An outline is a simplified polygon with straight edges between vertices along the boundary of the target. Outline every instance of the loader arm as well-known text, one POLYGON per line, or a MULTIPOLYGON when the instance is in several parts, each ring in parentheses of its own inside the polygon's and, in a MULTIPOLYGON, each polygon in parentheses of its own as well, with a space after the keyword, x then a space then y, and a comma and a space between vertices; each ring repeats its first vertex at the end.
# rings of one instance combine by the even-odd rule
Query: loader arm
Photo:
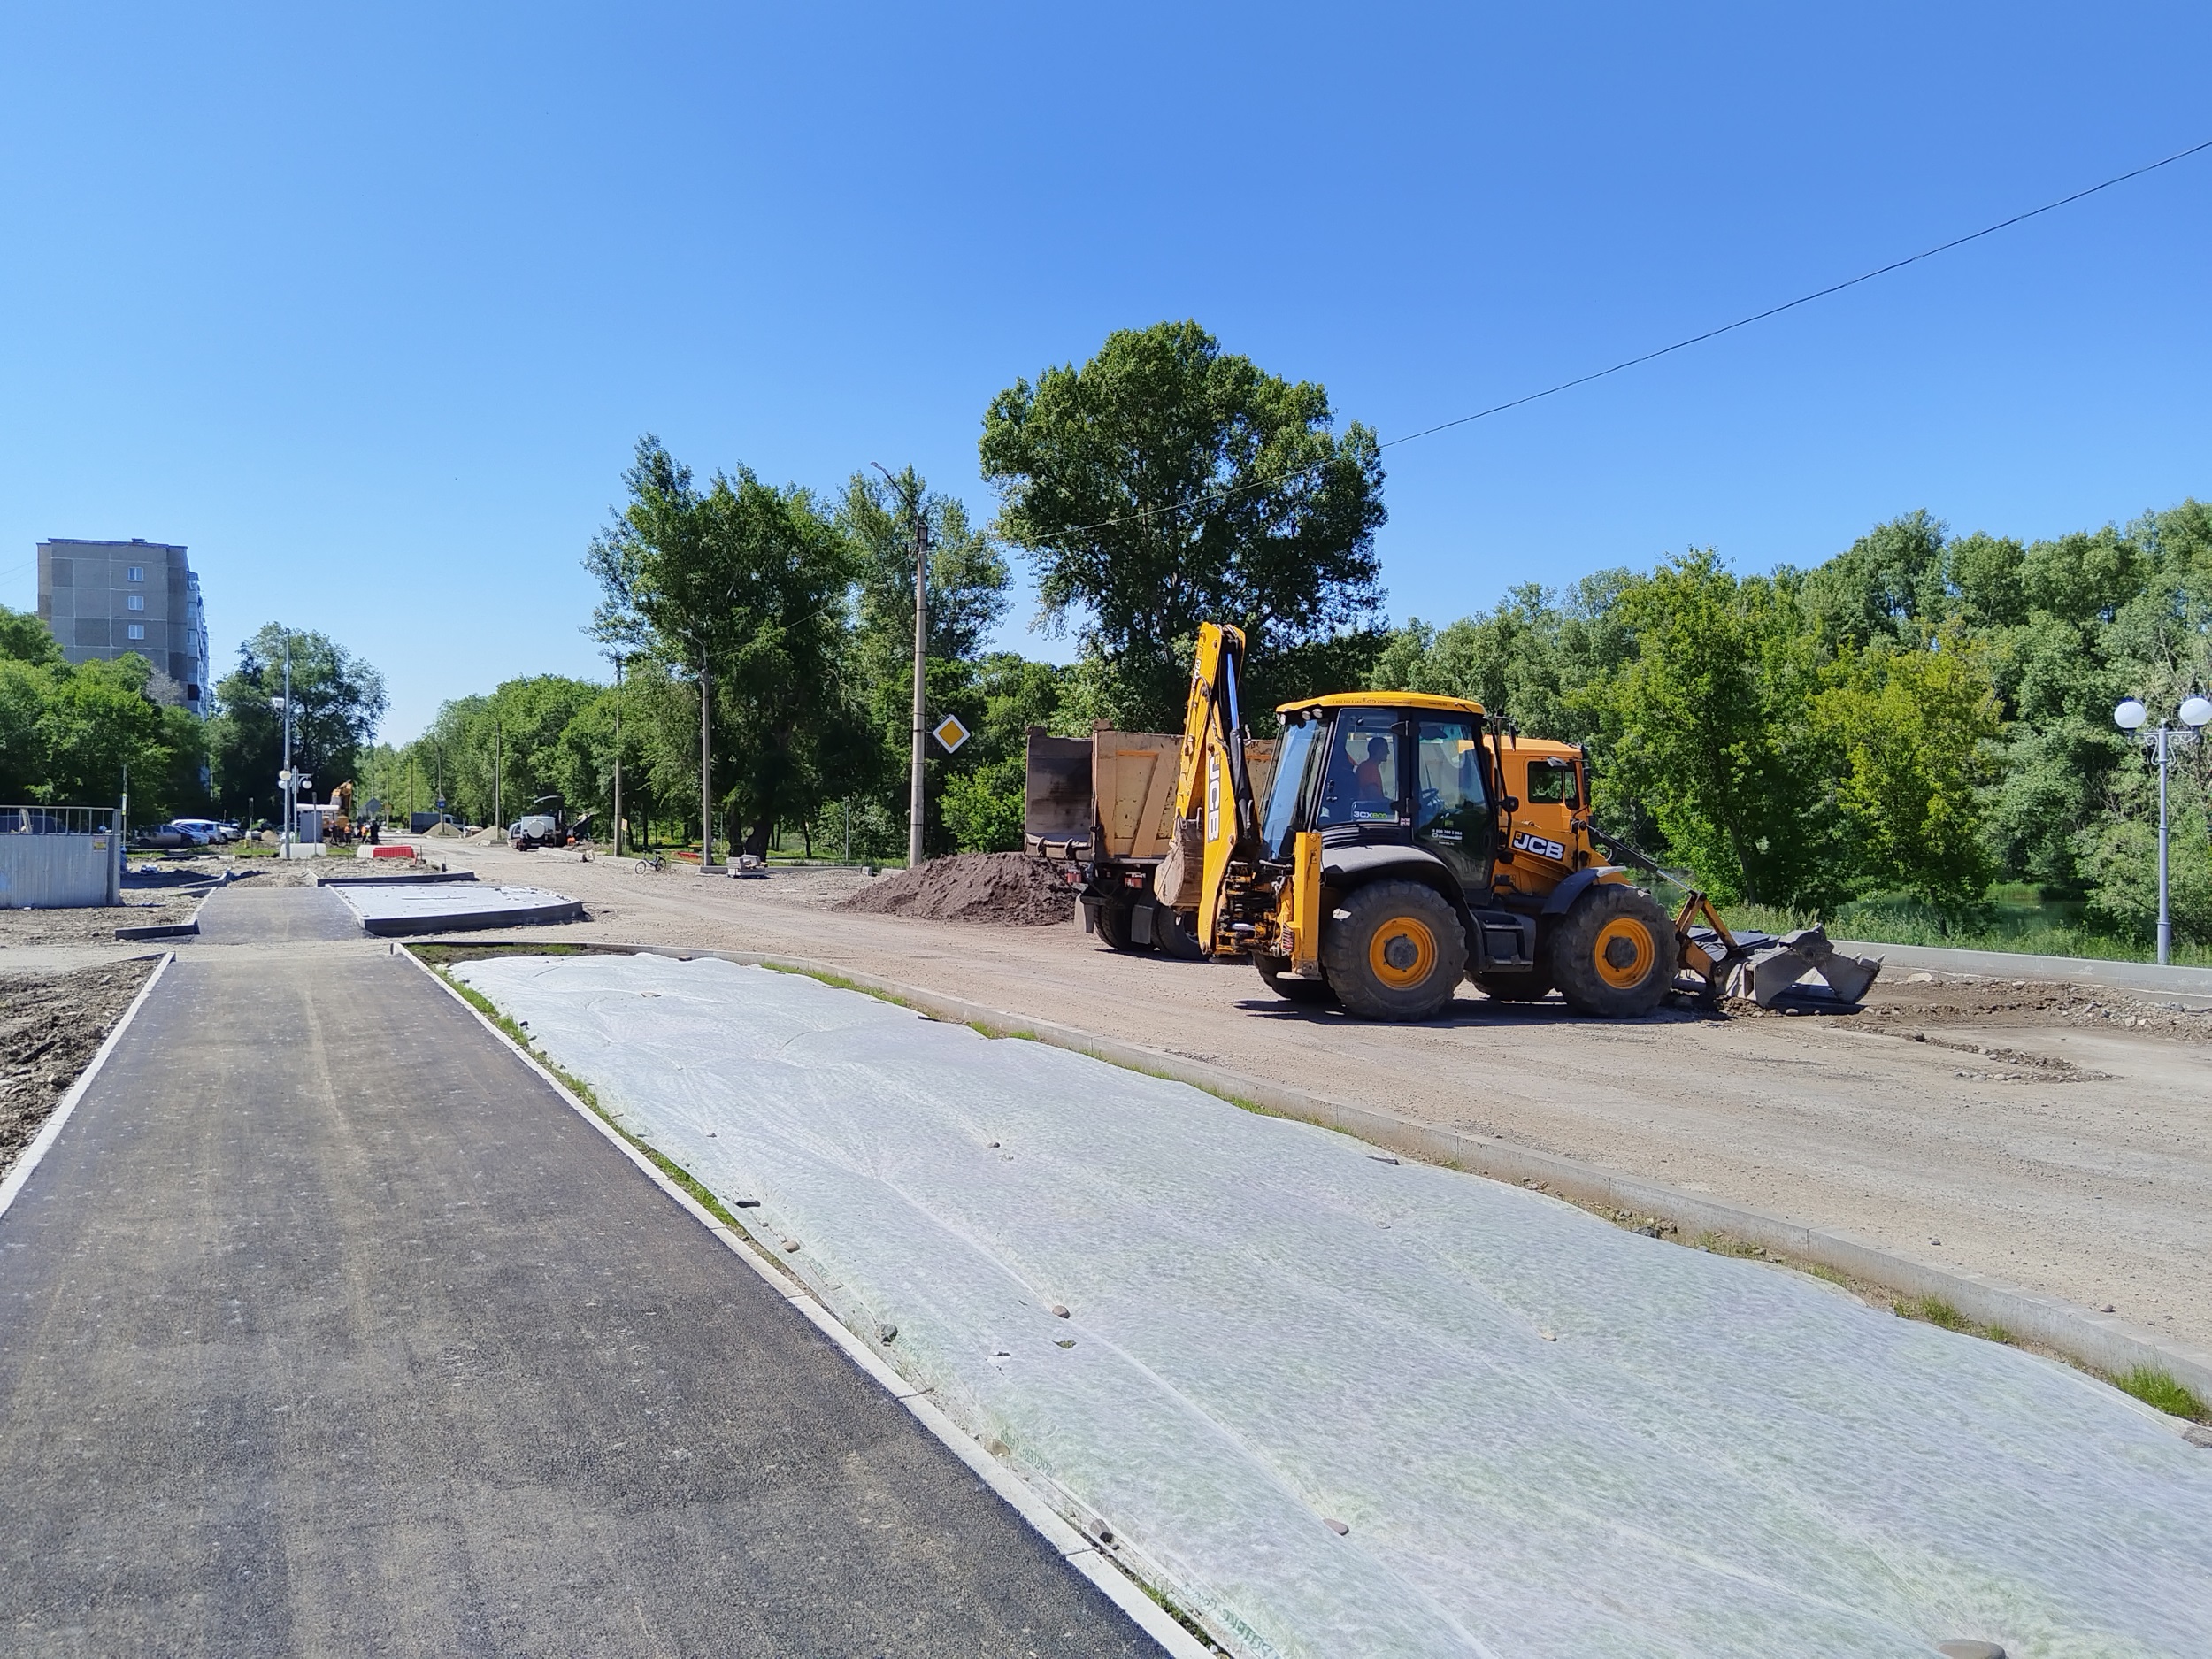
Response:
POLYGON ((1200 627, 1181 742, 1174 808, 1179 833, 1171 864, 1196 863, 1196 882, 1183 879, 1184 888, 1195 884, 1199 915, 1195 938, 1210 955, 1215 944, 1230 865, 1256 830, 1258 818, 1244 752, 1239 678, 1245 640, 1240 629, 1208 623, 1200 627))

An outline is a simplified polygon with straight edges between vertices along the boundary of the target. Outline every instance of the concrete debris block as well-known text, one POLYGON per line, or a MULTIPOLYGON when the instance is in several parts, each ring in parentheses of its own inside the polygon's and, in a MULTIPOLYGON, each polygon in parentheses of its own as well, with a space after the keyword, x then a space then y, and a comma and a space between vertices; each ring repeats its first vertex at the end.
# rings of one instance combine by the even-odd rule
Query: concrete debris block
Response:
POLYGON ((1051 1305, 1049 1310, 1055 1317, 1064 1319, 1071 1317, 1071 1311, 1065 1305, 1056 1303, 1051 1305))
POLYGON ((898 1328, 895 1324, 884 1323, 878 1325, 878 1333, 879 1340, 886 1345, 893 1344, 897 1335, 898 1328))
POLYGON ((1947 1659, 2007 1659, 2006 1650, 2000 1644, 1978 1640, 1952 1640, 1939 1643, 1937 1650, 1947 1659))
POLYGON ((1935 974, 1924 970, 1913 973, 1908 976, 1906 984, 1928 984, 1935 982, 1935 974))
POLYGON ((1333 1532, 1340 1536, 1348 1535, 1349 1530, 1348 1525, 1339 1519, 1333 1517, 1323 1517, 1325 1525, 1333 1532))

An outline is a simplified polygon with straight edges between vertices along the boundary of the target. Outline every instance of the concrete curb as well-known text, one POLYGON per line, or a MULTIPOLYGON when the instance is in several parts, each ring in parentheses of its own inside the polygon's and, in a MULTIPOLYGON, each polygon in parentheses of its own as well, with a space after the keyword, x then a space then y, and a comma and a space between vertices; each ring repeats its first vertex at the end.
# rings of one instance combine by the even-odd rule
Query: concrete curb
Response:
POLYGON ((131 942, 198 936, 200 931, 199 918, 214 893, 230 885, 231 872, 227 871, 221 879, 211 885, 203 895, 191 918, 184 923, 158 925, 116 929, 118 941, 131 942))
MULTIPOLYGON (((1716 1233, 1914 1298, 1939 1298, 1976 1325, 1999 1327, 2096 1372, 2116 1376, 2140 1367, 2165 1371, 2202 1398, 2212 1402, 2212 1352, 2181 1346, 2145 1327, 1992 1278, 1916 1260, 1836 1230, 1819 1228, 1481 1135, 1427 1125, 1380 1110, 1347 1104, 1180 1056, 1045 1021, 1023 1019, 997 1010, 824 963, 760 953, 647 945, 592 944, 588 950, 688 958, 709 957, 797 972, 888 998, 937 1018, 969 1025, 996 1037, 1025 1037, 1148 1074, 1181 1081, 1242 1105, 1337 1131, 1393 1151, 1482 1176, 1531 1186, 1583 1205, 1629 1210, 1671 1222, 1686 1238, 1716 1233)), ((528 949, 533 941, 454 941, 457 946, 498 942, 528 949)))
POLYGON ((2212 1000, 2212 969, 2165 966, 2145 963, 1912 946, 1835 940, 1835 947, 1851 954, 1882 956, 1886 966, 2001 979, 2051 980, 2212 1000))
POLYGON ((455 911, 434 917, 365 918, 355 912, 365 933, 379 938, 409 937, 512 926, 549 925, 584 919, 584 908, 580 901, 557 895, 558 901, 524 908, 507 907, 480 911, 455 911))
MULTIPOLYGON (((429 964, 396 944, 393 952, 407 957, 500 1044, 518 1058, 660 1189, 692 1216, 902 1406, 1172 1659, 1216 1659, 1215 1651, 1198 1641, 1139 1587, 1136 1582, 1048 1504, 1013 1469, 995 1457, 840 1322, 826 1306, 795 1283, 772 1255, 715 1217, 526 1049, 518 1045, 429 964)), ((660 954, 618 949, 614 954, 660 954)))
POLYGON ((58 1138, 62 1129, 175 957, 173 952, 163 952, 151 973, 85 1067, 0 1184, 0 1217, 4 1216, 27 1184, 35 1169, 58 1138))
POLYGON ((200 931, 196 913, 192 919, 180 923, 117 928, 114 935, 119 941, 130 942, 196 936, 200 931))
POLYGON ((478 874, 473 870, 462 872, 406 872, 385 876, 350 875, 319 877, 312 885, 323 887, 438 884, 478 881, 478 874))

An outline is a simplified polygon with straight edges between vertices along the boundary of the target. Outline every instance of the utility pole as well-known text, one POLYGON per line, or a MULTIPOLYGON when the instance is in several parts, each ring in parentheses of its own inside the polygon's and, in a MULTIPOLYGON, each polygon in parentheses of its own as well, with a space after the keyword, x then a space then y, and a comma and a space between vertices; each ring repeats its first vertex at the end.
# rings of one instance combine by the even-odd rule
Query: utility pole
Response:
POLYGON ((621 726, 624 657, 618 654, 614 657, 617 678, 617 705, 615 714, 615 748, 613 778, 613 819, 612 831, 614 855, 618 857, 623 855, 622 780, 621 772, 622 748, 621 726))
POLYGON ((495 822, 503 831, 505 827, 503 810, 503 721, 495 715, 495 822))
POLYGON ((922 862, 925 815, 926 607, 926 573, 929 537, 918 478, 910 488, 901 485, 879 463, 872 463, 906 498, 912 530, 915 567, 914 588, 915 597, 910 764, 909 868, 918 868, 922 862))
POLYGON ((701 744, 700 798, 702 822, 702 849, 701 868, 703 872, 711 867, 713 845, 711 808, 710 672, 703 645, 700 651, 699 682, 701 706, 700 741, 701 744))

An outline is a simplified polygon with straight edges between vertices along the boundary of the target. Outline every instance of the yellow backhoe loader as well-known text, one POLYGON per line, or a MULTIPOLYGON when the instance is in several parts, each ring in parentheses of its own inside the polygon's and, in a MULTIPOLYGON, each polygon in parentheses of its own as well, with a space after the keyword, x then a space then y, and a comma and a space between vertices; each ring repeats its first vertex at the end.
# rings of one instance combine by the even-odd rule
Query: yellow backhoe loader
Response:
POLYGON ((1832 953, 1816 928, 1782 941, 1733 936, 1695 890, 1674 916, 1630 879, 1629 863, 1663 877, 1657 865, 1592 826, 1586 755, 1578 747, 1525 738, 1472 701, 1409 692, 1343 692, 1287 703, 1263 800, 1250 778, 1239 691, 1245 638, 1235 627, 1202 626, 1181 741, 1169 845, 1152 877, 1158 905, 1179 912, 1195 908, 1191 932, 1201 953, 1215 958, 1250 957, 1270 988, 1294 1001, 1337 1001, 1350 1014, 1379 1019, 1423 1019, 1443 1010, 1464 977, 1502 1001, 1534 1000, 1555 988, 1578 1013, 1623 1018, 1650 1012, 1681 976, 1710 1000, 1724 985, 1747 991, 1763 963, 1766 989, 1848 1004, 1861 997, 1879 965, 1832 953), (1825 979, 1816 993, 1801 986, 1811 971, 1825 979))

